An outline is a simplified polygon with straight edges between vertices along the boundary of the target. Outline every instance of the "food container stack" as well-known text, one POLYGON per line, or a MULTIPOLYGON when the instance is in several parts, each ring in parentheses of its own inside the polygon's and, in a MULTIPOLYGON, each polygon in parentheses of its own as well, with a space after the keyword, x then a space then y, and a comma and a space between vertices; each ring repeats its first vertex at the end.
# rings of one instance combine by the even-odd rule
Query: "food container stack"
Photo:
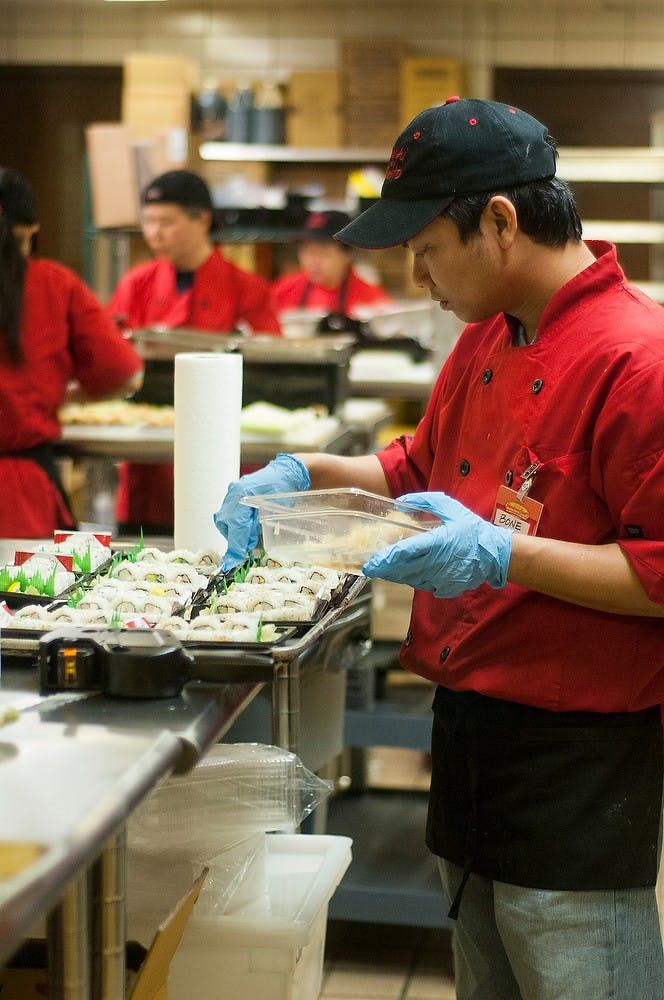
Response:
POLYGON ((168 999, 233 1000, 244 995, 256 1000, 307 1000, 319 994, 328 902, 350 861, 350 839, 292 833, 302 821, 331 792, 330 784, 308 771, 294 753, 262 744, 218 744, 188 775, 170 778, 160 784, 131 817, 128 828, 127 918, 129 935, 143 943, 150 941, 157 923, 177 904, 198 872, 207 867, 208 874, 170 971, 168 999))

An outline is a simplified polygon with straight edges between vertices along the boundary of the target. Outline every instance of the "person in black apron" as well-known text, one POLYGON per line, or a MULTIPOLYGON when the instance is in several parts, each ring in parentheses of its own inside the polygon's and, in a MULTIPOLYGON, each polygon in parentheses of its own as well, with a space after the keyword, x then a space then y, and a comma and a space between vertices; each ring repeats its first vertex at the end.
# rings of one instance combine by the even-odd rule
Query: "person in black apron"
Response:
POLYGON ((0 538, 41 538, 50 536, 55 529, 75 527, 75 518, 60 478, 54 445, 61 435, 58 411, 67 400, 129 395, 142 385, 143 363, 131 344, 123 337, 101 303, 74 273, 59 263, 31 256, 32 244, 39 227, 34 196, 26 180, 13 170, 0 169, 0 474, 3 486, 0 508, 0 538))
POLYGON ((215 519, 235 555, 247 552, 254 527, 241 505, 242 496, 291 490, 356 487, 438 516, 440 524, 375 552, 362 567, 362 574, 413 588, 412 619, 399 656, 404 667, 434 683, 431 783, 425 841, 437 858, 454 928, 455 978, 458 1000, 664 1000, 664 956, 655 888, 661 849, 663 764, 662 709, 664 702, 664 423, 660 418, 664 371, 664 310, 627 281, 611 242, 585 240, 572 192, 556 175, 555 143, 545 126, 518 108, 494 102, 454 97, 418 115, 395 141, 379 201, 338 234, 339 239, 366 250, 406 244, 413 255, 413 281, 467 324, 441 370, 417 430, 368 456, 279 455, 263 470, 232 484, 215 519))

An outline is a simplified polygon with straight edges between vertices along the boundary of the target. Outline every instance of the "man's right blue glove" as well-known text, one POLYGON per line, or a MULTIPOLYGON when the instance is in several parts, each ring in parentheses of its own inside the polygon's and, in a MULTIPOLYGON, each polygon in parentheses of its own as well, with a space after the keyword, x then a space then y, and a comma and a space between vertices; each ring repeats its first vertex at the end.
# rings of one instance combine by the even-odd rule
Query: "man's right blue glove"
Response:
POLYGON ((222 569, 227 570, 243 562, 248 554, 255 548, 259 536, 258 511, 240 502, 242 497, 266 494, 309 490, 311 482, 307 467, 298 459, 289 453, 280 453, 263 468, 244 476, 230 485, 220 508, 214 515, 215 527, 227 538, 228 546, 222 560, 222 569))

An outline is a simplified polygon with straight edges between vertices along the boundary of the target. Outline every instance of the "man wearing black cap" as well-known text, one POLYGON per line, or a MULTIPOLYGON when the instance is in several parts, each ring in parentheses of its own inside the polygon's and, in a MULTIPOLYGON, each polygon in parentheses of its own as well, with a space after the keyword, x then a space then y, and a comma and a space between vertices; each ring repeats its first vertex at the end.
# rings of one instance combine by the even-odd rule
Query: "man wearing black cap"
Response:
POLYGON ((413 280, 468 324, 440 374, 414 437, 399 439, 372 456, 280 455, 261 471, 233 483, 214 521, 228 540, 227 563, 241 559, 257 540, 256 512, 238 502, 246 494, 354 485, 436 513, 442 525, 376 552, 363 567, 363 574, 408 584, 414 589, 412 620, 401 650, 402 665, 437 684, 433 705, 432 774, 426 842, 436 856, 455 925, 455 976, 460 1000, 660 1000, 664 995, 664 958, 655 896, 662 818, 664 663, 664 310, 625 280, 612 243, 584 241, 572 193, 556 176, 555 147, 544 126, 519 109, 489 101, 453 99, 416 117, 395 142, 380 200, 340 232, 338 239, 366 248, 405 244, 413 251, 413 280))
MULTIPOLYGON (((246 332, 280 334, 280 326, 269 300, 269 285, 262 277, 246 272, 226 259, 213 242, 210 233, 214 215, 213 203, 207 184, 198 174, 187 170, 172 170, 157 177, 143 190, 141 198, 141 225, 143 236, 155 259, 132 268, 120 281, 109 305, 110 312, 127 327, 136 329, 157 325, 223 333, 242 327, 246 332)), ((173 465, 124 463, 120 466, 115 516, 124 532, 144 531, 169 534, 173 524, 173 465)))
POLYGON ((301 309, 310 310, 325 314, 354 317, 357 306, 389 305, 392 300, 382 288, 363 279, 353 267, 353 248, 334 240, 335 234, 352 220, 345 212, 331 210, 310 213, 297 239, 300 269, 275 280, 272 285, 272 302, 277 314, 290 310, 301 309))

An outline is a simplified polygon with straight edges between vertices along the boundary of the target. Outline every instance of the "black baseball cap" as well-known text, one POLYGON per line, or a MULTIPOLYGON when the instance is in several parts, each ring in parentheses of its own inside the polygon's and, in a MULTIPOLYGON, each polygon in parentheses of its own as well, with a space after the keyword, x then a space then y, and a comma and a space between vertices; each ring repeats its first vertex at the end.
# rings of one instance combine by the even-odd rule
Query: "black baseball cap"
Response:
POLYGON ((342 211, 334 210, 314 212, 309 213, 302 228, 295 237, 297 241, 318 242, 327 242, 332 240, 337 232, 351 222, 351 216, 342 211))
POLYGON ((450 97, 445 103, 425 110, 409 123, 395 142, 390 158, 379 200, 335 235, 338 240, 366 249, 385 248, 405 243, 418 233, 460 196, 517 186, 532 181, 552 178, 556 171, 556 154, 546 127, 527 113, 513 106, 491 101, 450 97))
POLYGON ((155 177, 144 189, 141 196, 141 205, 160 204, 176 204, 184 208, 189 208, 205 210, 214 213, 214 207, 209 189, 202 177, 194 172, 186 170, 172 170, 155 177))
POLYGON ((33 192, 27 181, 15 170, 8 168, 0 168, 0 210, 7 218, 11 226, 20 225, 35 225, 38 220, 36 204, 33 192))

